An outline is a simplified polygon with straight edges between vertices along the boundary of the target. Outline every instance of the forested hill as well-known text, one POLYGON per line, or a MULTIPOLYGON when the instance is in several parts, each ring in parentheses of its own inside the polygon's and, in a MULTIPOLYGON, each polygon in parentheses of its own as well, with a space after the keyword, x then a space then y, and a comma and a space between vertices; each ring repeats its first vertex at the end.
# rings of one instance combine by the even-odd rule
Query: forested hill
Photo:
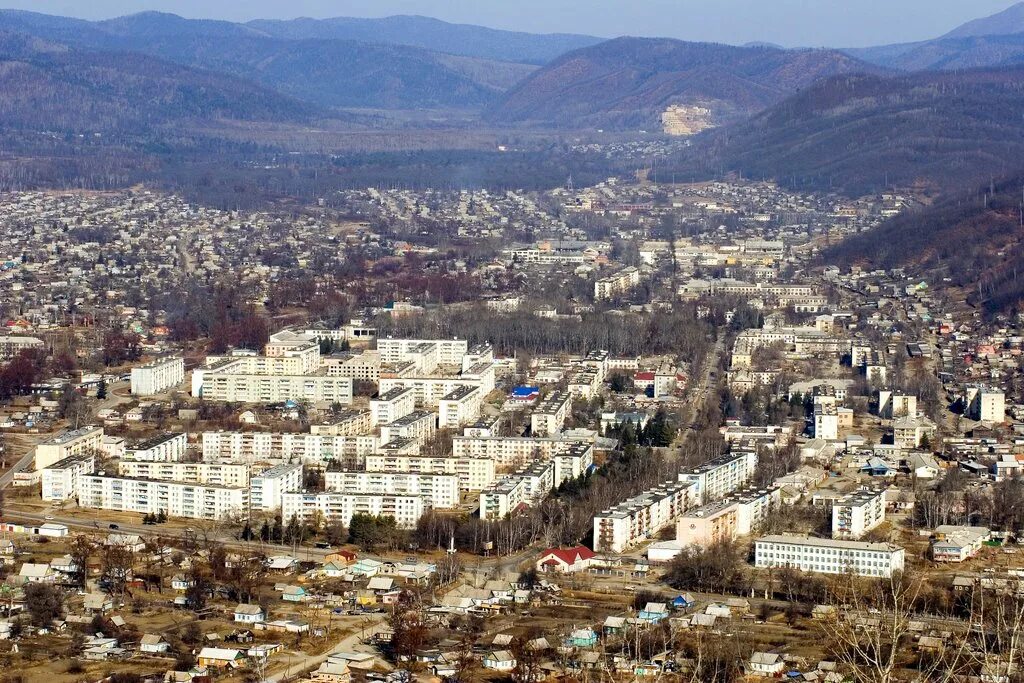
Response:
POLYGON ((675 170, 685 175, 711 176, 736 171, 747 177, 772 178, 794 187, 861 194, 886 188, 918 186, 939 190, 961 190, 991 177, 1016 173, 1024 158, 1024 67, 1008 69, 926 73, 888 77, 861 74, 837 77, 821 82, 744 122, 705 134, 679 159, 675 170))
POLYGON ((970 302, 990 312, 1008 310, 1024 299, 1024 228, 1021 224, 1021 212, 1024 195, 1024 175, 1016 175, 995 183, 990 183, 969 192, 954 193, 930 207, 898 216, 876 228, 848 239, 828 249, 823 255, 824 260, 846 267, 853 265, 889 269, 901 267, 926 275, 932 283, 948 277, 950 285, 964 289, 970 302))
POLYGON ((503 123, 538 123, 568 127, 590 126, 625 127, 657 126, 661 112, 670 104, 702 103, 710 108, 718 120, 731 120, 763 109, 821 78, 858 71, 877 72, 881 70, 835 50, 784 50, 767 47, 745 47, 649 38, 619 38, 568 53, 538 71, 508 92, 489 112, 490 120, 503 123))
POLYGON ((141 132, 160 125, 200 119, 205 120, 228 119, 242 121, 302 122, 320 115, 315 107, 231 76, 180 66, 143 55, 81 50, 20 34, 0 33, 0 126, 6 129, 67 133, 72 132, 141 132))

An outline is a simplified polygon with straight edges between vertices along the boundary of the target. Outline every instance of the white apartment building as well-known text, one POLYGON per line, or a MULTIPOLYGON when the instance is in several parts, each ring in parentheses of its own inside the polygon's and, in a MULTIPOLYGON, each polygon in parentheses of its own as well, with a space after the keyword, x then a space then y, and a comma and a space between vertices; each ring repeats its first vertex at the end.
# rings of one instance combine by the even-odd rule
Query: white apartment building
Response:
POLYGON ((548 436, 558 434, 562 429, 571 409, 572 395, 561 391, 554 391, 539 402, 531 415, 531 432, 533 436, 548 436))
POLYGON ((872 577, 890 577, 894 572, 904 570, 905 550, 893 544, 817 538, 797 535, 770 535, 757 540, 755 544, 755 566, 759 568, 774 568, 790 567, 809 572, 832 574, 852 573, 859 576, 872 577))
POLYGON ((409 359, 412 350, 425 344, 432 344, 437 346, 437 360, 439 364, 447 366, 462 366, 463 357, 467 354, 469 346, 467 340, 451 339, 430 340, 426 339, 409 339, 377 338, 377 349, 380 353, 382 362, 389 363, 401 362, 409 359))
POLYGON ((387 472, 391 473, 412 472, 427 474, 443 474, 456 476, 460 490, 469 491, 482 490, 494 482, 496 475, 495 461, 489 458, 444 456, 402 455, 395 456, 375 454, 366 456, 365 467, 366 472, 387 472))
POLYGON ((300 433, 260 432, 237 432, 219 431, 202 433, 201 439, 203 459, 207 461, 229 460, 250 463, 280 459, 291 460, 296 459, 308 464, 320 464, 335 459, 353 467, 361 466, 366 455, 377 452, 380 446, 379 438, 375 435, 353 436, 341 436, 300 433))
POLYGON ((185 368, 184 359, 179 356, 166 356, 132 369, 130 375, 130 390, 133 395, 139 395, 148 396, 162 393, 183 383, 185 379, 185 368))
POLYGON ((289 521, 294 515, 300 521, 311 520, 318 516, 326 521, 339 521, 348 526, 354 514, 365 514, 393 517, 400 528, 413 529, 422 515, 430 509, 429 499, 421 496, 415 496, 353 492, 328 492, 319 493, 288 492, 283 495, 282 506, 282 518, 289 521))
POLYGON ((378 382, 381 372, 381 361, 379 352, 367 350, 357 354, 347 353, 334 354, 330 356, 323 357, 321 363, 328 376, 335 377, 348 377, 354 380, 378 382))
POLYGON ((494 363, 494 358, 493 347, 488 343, 480 343, 469 347, 462 360, 462 372, 466 372, 471 368, 478 365, 485 364, 490 365, 494 363))
POLYGON ((348 377, 331 377, 323 375, 276 375, 251 373, 236 362, 229 362, 225 365, 207 369, 193 371, 193 396, 212 401, 247 403, 282 403, 290 400, 297 401, 336 403, 347 405, 353 401, 353 380, 348 377))
POLYGON ((463 435, 467 437, 489 437, 496 436, 500 424, 501 418, 500 414, 496 415, 488 415, 484 414, 473 423, 463 428, 463 435))
POLYGON ((412 376, 388 377, 382 376, 379 383, 379 392, 384 393, 397 388, 411 388, 415 393, 415 399, 418 406, 425 408, 436 407, 443 398, 459 387, 464 386, 479 386, 479 381, 461 376, 434 377, 412 376))
POLYGON ((36 470, 42 470, 62 460, 75 455, 100 452, 103 447, 103 427, 87 426, 78 429, 65 431, 50 439, 39 444, 35 448, 34 463, 36 470))
POLYGON ((283 502, 283 495, 287 492, 294 492, 301 491, 303 487, 303 470, 301 465, 297 463, 284 463, 267 469, 252 477, 250 485, 250 502, 252 510, 269 511, 281 509, 283 502))
POLYGON ((553 461, 536 461, 526 465, 480 492, 480 518, 484 520, 499 520, 513 512, 521 505, 534 505, 548 495, 556 485, 554 477, 555 469, 553 461))
POLYGON ((432 508, 450 509, 457 507, 459 500, 459 481, 457 476, 446 474, 426 474, 418 472, 378 472, 356 471, 329 471, 325 472, 325 488, 330 491, 367 493, 422 497, 428 499, 432 508))
POLYGON ((1003 422, 1005 418, 1005 397, 1003 392, 988 387, 978 386, 967 387, 966 400, 968 411, 968 416, 972 419, 984 422, 991 422, 996 423, 1003 422))
POLYGON ((488 437, 454 436, 453 441, 453 455, 457 457, 479 457, 494 460, 500 468, 513 467, 538 458, 551 458, 557 450, 566 447, 575 441, 565 439, 524 437, 488 437))
POLYGON ((551 456, 554 467, 554 478, 556 487, 569 480, 578 478, 588 471, 593 464, 594 449, 592 444, 581 442, 567 442, 560 445, 551 456))
POLYGON ((381 443, 387 443, 402 439, 410 439, 421 444, 433 437, 437 431, 437 414, 427 411, 415 411, 381 427, 381 443))
POLYGON ((864 489, 844 496, 833 502, 832 513, 832 537, 839 539, 858 539, 882 523, 885 519, 886 510, 884 490, 864 489))
POLYGON ((129 460, 153 462, 175 462, 180 460, 185 456, 188 444, 186 434, 180 433, 164 433, 131 445, 125 449, 124 458, 129 460))
POLYGON ((386 425, 413 412, 416 406, 416 396, 414 390, 410 388, 397 387, 380 393, 378 397, 370 400, 370 406, 371 418, 374 425, 386 425))
POLYGON ((699 504, 704 504, 721 498, 744 487, 753 475, 757 462, 757 454, 752 451, 738 451, 719 456, 679 475, 679 481, 694 482, 694 499, 699 504))
POLYGON ((193 462, 157 462, 122 460, 118 465, 118 472, 123 477, 209 484, 231 487, 249 487, 250 475, 249 465, 239 463, 193 462))
POLYGON ((314 435, 347 436, 364 435, 372 431, 374 426, 372 411, 351 409, 343 411, 334 417, 335 421, 329 424, 310 425, 310 433, 314 435))
POLYGON ((156 514, 163 511, 170 516, 203 519, 221 519, 247 513, 249 504, 248 489, 204 484, 136 479, 102 474, 89 474, 79 476, 79 506, 84 507, 147 514, 156 514))
POLYGON ((839 433, 839 413, 836 405, 832 403, 815 403, 813 410, 814 428, 814 438, 828 440, 834 440, 838 439, 839 433))
POLYGON ((640 494, 596 515, 594 519, 593 544, 595 552, 610 552, 619 553, 632 546, 655 535, 658 531, 672 523, 697 500, 694 481, 670 481, 660 486, 640 494))
POLYGON ((42 350, 46 347, 44 341, 34 337, 24 336, 0 336, 0 359, 7 360, 15 357, 19 355, 24 351, 35 350, 42 350))
POLYGON ((475 421, 480 415, 483 393, 480 388, 465 385, 457 388, 442 398, 439 403, 439 423, 442 428, 456 429, 465 424, 475 421))
POLYGON ((95 469, 95 453, 86 453, 69 457, 42 470, 41 476, 42 490, 42 500, 47 501, 66 501, 78 495, 78 482, 81 475, 92 473, 95 469))
POLYGON ((878 408, 879 416, 885 419, 891 419, 903 417, 914 417, 917 413, 917 397, 913 395, 906 395, 897 393, 890 390, 879 390, 878 408))

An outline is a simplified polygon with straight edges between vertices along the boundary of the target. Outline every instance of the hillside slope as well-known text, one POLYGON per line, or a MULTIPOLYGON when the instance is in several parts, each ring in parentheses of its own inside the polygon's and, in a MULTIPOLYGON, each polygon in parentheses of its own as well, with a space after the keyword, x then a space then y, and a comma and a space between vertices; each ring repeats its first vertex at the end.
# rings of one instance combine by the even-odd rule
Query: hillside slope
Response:
POLYGON ((945 34, 942 38, 959 38, 979 36, 987 36, 1018 33, 1024 32, 1024 1, 1018 3, 998 13, 970 21, 945 34))
POLYGON ((679 172, 690 173, 699 168, 706 176, 732 171, 753 177, 770 177, 800 188, 842 190, 856 194, 897 186, 917 185, 939 189, 959 187, 997 175, 1016 172, 1024 153, 1024 68, 959 72, 933 72, 902 76, 849 75, 826 80, 744 122, 704 135, 679 162, 679 172))
POLYGON ((967 69, 974 68, 1010 66, 1024 63, 1024 33, 1002 35, 944 38, 923 42, 844 50, 848 54, 861 60, 892 69, 908 71, 967 69))
POLYGON ((930 207, 895 217, 874 229, 847 239, 825 251, 822 259, 842 266, 859 265, 875 268, 905 268, 914 273, 926 274, 933 283, 949 277, 948 285, 962 289, 970 302, 991 312, 1007 310, 1024 298, 1024 231, 1021 227, 1021 192, 1024 187, 1024 177, 1014 176, 994 184, 989 184, 967 193, 954 193, 930 207))
POLYGON ((787 51, 763 47, 738 47, 664 39, 620 38, 569 53, 552 62, 509 91, 487 114, 492 121, 507 123, 537 123, 568 127, 592 126, 615 127, 655 126, 662 110, 672 103, 709 105, 718 121, 733 120, 766 107, 821 78, 856 71, 879 71, 840 52, 828 50, 787 51))
POLYGON ((3 128, 65 133, 74 132, 144 132, 156 126, 193 120, 220 120, 291 122, 307 121, 321 113, 317 109, 259 86, 229 76, 176 65, 147 56, 78 50, 62 45, 18 34, 0 34, 0 124, 3 128))
POLYGON ((350 40, 411 46, 457 55, 500 61, 519 62, 542 65, 569 51, 596 44, 605 39, 592 36, 569 34, 536 34, 492 29, 475 25, 454 24, 423 16, 394 16, 376 19, 338 17, 320 20, 307 18, 288 20, 255 20, 246 25, 274 37, 293 40, 350 40))

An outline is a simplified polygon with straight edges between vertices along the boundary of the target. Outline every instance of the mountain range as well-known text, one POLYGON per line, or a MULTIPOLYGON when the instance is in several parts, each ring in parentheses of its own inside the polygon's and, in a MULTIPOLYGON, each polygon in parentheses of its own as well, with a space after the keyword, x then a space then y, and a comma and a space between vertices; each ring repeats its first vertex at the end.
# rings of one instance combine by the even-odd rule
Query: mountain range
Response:
POLYGON ((657 127, 660 114, 672 103, 707 105, 719 121, 735 120, 767 107, 820 79, 851 72, 882 72, 879 68, 834 50, 786 50, 769 47, 744 47, 649 38, 619 38, 570 52, 532 74, 502 97, 487 113, 489 121, 503 123, 531 123, 559 127, 657 127))

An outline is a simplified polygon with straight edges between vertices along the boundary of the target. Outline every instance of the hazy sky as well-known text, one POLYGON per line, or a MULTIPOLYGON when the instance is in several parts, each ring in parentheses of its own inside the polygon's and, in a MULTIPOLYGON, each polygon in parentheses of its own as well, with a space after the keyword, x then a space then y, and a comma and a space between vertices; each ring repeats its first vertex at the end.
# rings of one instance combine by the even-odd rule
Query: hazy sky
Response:
POLYGON ((450 21, 534 32, 574 32, 604 36, 627 35, 660 36, 733 43, 764 41, 790 46, 823 46, 850 47, 919 40, 941 35, 967 20, 991 14, 1015 3, 1011 0, 231 0, 0 0, 1 6, 93 19, 104 18, 151 9, 173 12, 191 18, 218 18, 238 21, 259 18, 355 16, 375 17, 396 14, 420 14, 450 21))

